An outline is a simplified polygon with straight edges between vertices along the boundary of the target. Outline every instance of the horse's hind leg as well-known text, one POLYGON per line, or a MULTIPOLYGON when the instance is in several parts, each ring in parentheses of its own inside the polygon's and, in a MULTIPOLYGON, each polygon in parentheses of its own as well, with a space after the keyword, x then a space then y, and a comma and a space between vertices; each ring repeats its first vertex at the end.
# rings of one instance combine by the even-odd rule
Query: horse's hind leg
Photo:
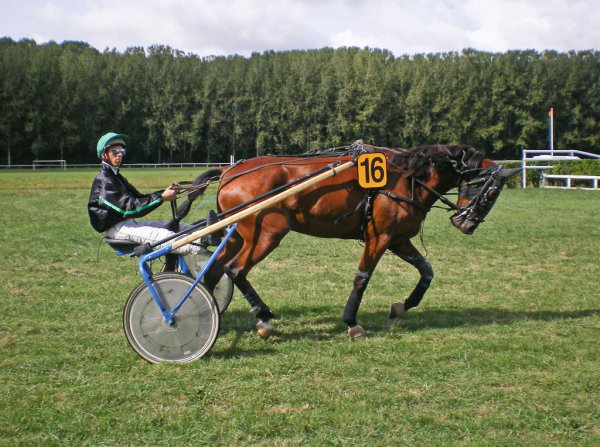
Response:
MULTIPOLYGON (((237 233, 234 233, 229 239, 222 252, 213 265, 206 274, 204 278, 204 283, 209 290, 213 291, 215 287, 222 277, 226 272, 225 266, 240 250, 243 245, 243 241, 237 233)), ((227 275, 231 278, 231 275, 227 275)))
POLYGON ((245 271, 238 266, 244 265, 244 254, 247 250, 243 250, 244 242, 238 237, 232 236, 221 255, 206 274, 204 280, 205 284, 209 290, 214 290, 214 288, 221 278, 223 274, 227 274, 249 303, 251 307, 251 312, 258 318, 257 330, 260 336, 265 339, 269 337, 272 326, 270 325, 269 320, 276 317, 259 296, 247 279, 247 273, 249 268, 247 263, 245 271))
POLYGON ((407 311, 412 308, 418 306, 429 287, 434 275, 432 267, 428 261, 422 256, 409 240, 407 240, 392 246, 389 249, 400 258, 414 266, 420 272, 420 278, 418 283, 405 302, 397 302, 391 305, 390 312, 390 318, 398 318, 407 311))
POLYGON ((273 313, 260 297, 248 280, 247 276, 251 268, 262 260, 274 249, 278 246, 281 240, 288 232, 287 228, 278 229, 259 225, 253 225, 243 226, 239 224, 238 229, 244 240, 242 247, 238 252, 225 267, 229 276, 251 306, 251 312, 255 315, 258 320, 257 328, 260 336, 265 340, 270 335, 271 325, 269 321, 276 317, 273 313), (254 228, 254 232, 250 233, 250 228, 254 228))

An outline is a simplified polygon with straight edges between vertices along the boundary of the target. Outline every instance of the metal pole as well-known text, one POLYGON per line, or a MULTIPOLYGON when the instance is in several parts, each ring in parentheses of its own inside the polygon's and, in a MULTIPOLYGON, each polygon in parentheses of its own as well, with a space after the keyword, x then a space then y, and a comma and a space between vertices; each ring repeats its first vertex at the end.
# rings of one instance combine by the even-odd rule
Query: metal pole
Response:
POLYGON ((526 149, 522 148, 522 189, 525 189, 526 187, 526 149))
POLYGON ((550 144, 550 154, 552 158, 554 155, 554 145, 553 124, 553 108, 551 108, 549 112, 549 121, 550 127, 549 125, 549 130, 550 136, 549 134, 550 144))

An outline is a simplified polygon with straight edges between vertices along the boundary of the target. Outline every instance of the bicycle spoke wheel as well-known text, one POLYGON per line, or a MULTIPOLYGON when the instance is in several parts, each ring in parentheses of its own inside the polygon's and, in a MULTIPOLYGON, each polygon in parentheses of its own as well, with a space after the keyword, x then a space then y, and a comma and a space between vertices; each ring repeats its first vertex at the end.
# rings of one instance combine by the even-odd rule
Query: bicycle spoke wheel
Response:
MULTIPOLYGON (((173 324, 168 324, 153 297, 147 285, 143 281, 131 292, 125 304, 123 316, 125 335, 132 348, 143 358, 151 363, 168 362, 189 362, 200 358, 210 351, 216 340, 219 328, 220 316, 215 300, 202 284, 197 285, 175 315, 173 324)), ((194 281, 186 275, 175 273, 161 273, 153 276, 152 283, 167 310, 171 310, 179 303, 194 281)))
MULTIPOLYGON (((230 303, 233 295, 234 288, 233 281, 228 276, 224 274, 215 287, 213 291, 213 295, 219 308, 219 312, 223 313, 230 303)), ((213 253, 207 249, 205 249, 194 255, 184 255, 184 259, 194 279, 213 253)), ((204 284, 204 279, 202 281, 204 284)))

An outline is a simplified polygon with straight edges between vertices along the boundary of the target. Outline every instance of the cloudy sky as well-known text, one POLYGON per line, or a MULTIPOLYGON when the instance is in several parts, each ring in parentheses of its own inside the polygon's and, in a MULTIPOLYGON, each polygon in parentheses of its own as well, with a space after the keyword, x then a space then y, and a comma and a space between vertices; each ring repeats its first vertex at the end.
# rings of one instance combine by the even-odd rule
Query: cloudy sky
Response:
POLYGON ((161 44, 201 56, 238 54, 248 56, 255 52, 352 46, 388 49, 397 55, 434 52, 457 51, 466 48, 502 52, 512 49, 561 50, 600 49, 600 0, 238 0, 0 0, 0 35, 15 39, 31 38, 38 42, 74 40, 83 41, 102 51, 108 48, 122 51, 129 47, 161 44))

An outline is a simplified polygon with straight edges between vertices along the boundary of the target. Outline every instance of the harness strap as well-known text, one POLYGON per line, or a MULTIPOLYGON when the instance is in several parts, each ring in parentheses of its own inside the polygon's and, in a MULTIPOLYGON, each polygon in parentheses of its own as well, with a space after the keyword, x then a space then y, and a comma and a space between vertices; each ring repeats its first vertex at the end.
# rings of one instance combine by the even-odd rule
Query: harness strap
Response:
MULTIPOLYGON (((384 195, 395 201, 400 202, 407 203, 427 213, 434 207, 429 207, 418 201, 410 198, 399 196, 390 191, 384 190, 368 190, 368 194, 359 201, 354 210, 337 218, 334 222, 338 224, 344 221, 359 210, 364 206, 363 217, 361 224, 361 233, 363 233, 367 223, 372 217, 372 199, 378 194, 384 195)), ((414 184, 415 182, 422 186, 434 195, 447 206, 449 207, 448 211, 455 210, 462 210, 448 199, 415 177, 412 177, 411 182, 411 189, 414 193, 414 184)))
POLYGON ((347 219, 352 215, 361 209, 365 204, 367 200, 367 196, 364 196, 358 203, 355 208, 354 210, 339 217, 334 221, 335 224, 339 224, 343 222, 347 219))
MULTIPOLYGON (((372 208, 372 200, 376 193, 371 190, 368 190, 368 194, 367 192, 365 207, 363 211, 363 216, 360 227, 360 233, 364 236, 367 224, 373 219, 372 208)), ((360 239, 363 240, 365 239, 360 239)))
POLYGON ((428 213, 432 209, 415 200, 399 196, 390 191, 378 191, 378 193, 386 196, 390 198, 395 201, 407 203, 411 205, 428 213))
POLYGON ((422 186, 427 190, 437 196, 439 200, 449 207, 448 211, 455 210, 460 210, 460 207, 455 204, 445 197, 433 189, 423 182, 416 178, 413 179, 418 183, 418 184, 422 186))

